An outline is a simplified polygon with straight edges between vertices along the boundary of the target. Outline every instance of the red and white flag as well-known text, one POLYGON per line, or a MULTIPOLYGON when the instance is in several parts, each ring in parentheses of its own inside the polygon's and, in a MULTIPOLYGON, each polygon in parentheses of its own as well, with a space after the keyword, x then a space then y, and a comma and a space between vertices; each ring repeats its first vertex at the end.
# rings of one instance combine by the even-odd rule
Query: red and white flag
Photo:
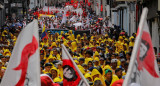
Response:
POLYGON ((63 86, 89 86, 89 85, 83 75, 78 68, 76 64, 73 60, 71 56, 65 46, 62 44, 62 53, 63 67, 63 86))
POLYGON ((137 35, 135 42, 135 43, 132 54, 131 59, 127 73, 125 80, 123 84, 123 86, 159 86, 160 84, 160 77, 158 67, 155 56, 154 50, 152 45, 152 41, 150 36, 149 27, 148 27, 146 18, 148 10, 149 9, 145 8, 144 7, 143 12, 141 16, 141 19, 138 30, 137 35))
POLYGON ((16 43, 14 48, 10 59, 9 64, 2 80, 1 85, 2 86, 40 86, 40 66, 39 51, 38 47, 39 43, 38 26, 38 22, 39 21, 35 20, 34 21, 30 23, 21 31, 19 35, 16 43))

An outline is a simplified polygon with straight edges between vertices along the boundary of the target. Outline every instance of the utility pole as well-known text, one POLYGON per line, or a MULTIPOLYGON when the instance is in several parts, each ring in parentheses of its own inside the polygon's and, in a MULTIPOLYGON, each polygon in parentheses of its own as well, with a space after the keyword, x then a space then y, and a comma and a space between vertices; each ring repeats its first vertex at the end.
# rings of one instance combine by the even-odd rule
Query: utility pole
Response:
POLYGON ((106 10, 105 12, 106 6, 106 0, 101 1, 103 2, 103 18, 105 18, 105 14, 106 10))

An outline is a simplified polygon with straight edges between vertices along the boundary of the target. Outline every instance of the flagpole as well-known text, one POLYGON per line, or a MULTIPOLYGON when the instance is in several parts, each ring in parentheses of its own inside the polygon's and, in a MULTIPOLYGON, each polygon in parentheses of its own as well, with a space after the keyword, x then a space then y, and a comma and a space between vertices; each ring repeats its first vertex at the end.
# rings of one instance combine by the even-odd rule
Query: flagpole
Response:
POLYGON ((130 62, 127 72, 125 79, 123 83, 123 86, 128 86, 129 80, 131 76, 135 62, 137 55, 138 50, 139 48, 139 44, 141 40, 142 33, 143 31, 144 23, 146 20, 148 12, 148 8, 144 7, 146 8, 143 8, 143 13, 142 11, 141 19, 139 25, 139 33, 137 33, 137 38, 136 36, 135 44, 133 44, 137 46, 134 46, 132 53, 130 62))
MULTIPOLYGON (((75 67, 77 71, 80 75, 80 76, 83 80, 86 85, 87 86, 89 86, 88 82, 86 80, 81 72, 74 61, 69 53, 70 52, 66 52, 66 53, 72 62, 75 67)), ((64 50, 67 51, 68 51, 64 45, 63 44, 61 45, 64 50)))

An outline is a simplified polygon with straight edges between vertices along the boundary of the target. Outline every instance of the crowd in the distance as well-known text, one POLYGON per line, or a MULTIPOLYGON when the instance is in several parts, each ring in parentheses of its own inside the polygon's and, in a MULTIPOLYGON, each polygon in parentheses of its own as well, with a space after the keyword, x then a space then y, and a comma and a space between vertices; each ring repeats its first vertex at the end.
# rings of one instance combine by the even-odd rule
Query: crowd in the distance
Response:
MULTIPOLYGON (((80 70, 91 86, 110 86, 116 81, 120 79, 124 79, 127 72, 128 67, 134 44, 135 39, 136 37, 136 33, 134 33, 130 36, 128 36, 126 32, 118 27, 119 26, 107 27, 108 20, 102 20, 97 16, 96 16, 93 11, 92 15, 90 12, 89 20, 86 20, 88 16, 82 16, 82 18, 80 21, 78 15, 76 21, 76 22, 70 21, 70 17, 71 19, 73 17, 72 12, 67 18, 66 22, 62 24, 61 23, 63 19, 62 14, 61 16, 57 16, 57 19, 55 23, 55 18, 42 18, 44 24, 42 25, 46 24, 46 28, 51 27, 49 26, 52 21, 54 28, 56 28, 68 30, 68 32, 64 32, 63 30, 60 32, 53 33, 49 30, 48 29, 47 35, 48 37, 42 40, 40 35, 39 45, 40 53, 40 60, 41 74, 46 74, 50 76, 53 81, 54 82, 59 84, 62 85, 63 81, 63 70, 62 63, 63 65, 62 56, 62 51, 61 44, 64 44, 80 70), (77 22, 77 21, 80 22, 84 23, 84 25, 79 27, 76 28, 78 28, 82 30, 90 30, 90 34, 82 33, 84 34, 74 34, 75 28, 73 24, 77 22)), ((10 20, 6 19, 6 23, 5 24, 0 30, 0 78, 2 79, 5 71, 7 67, 12 51, 17 39, 19 32, 23 29, 24 25, 25 18, 22 22, 20 19, 16 19, 10 20)), ((39 26, 42 30, 43 27, 40 22, 43 22, 39 20, 39 26)), ((28 22, 32 21, 33 19, 38 17, 31 17, 31 18, 28 22)), ((157 58, 158 64, 160 64, 160 60, 158 59, 157 58)), ((54 15, 56 16, 56 12, 54 15)), ((33 14, 30 15, 34 16, 33 14)))

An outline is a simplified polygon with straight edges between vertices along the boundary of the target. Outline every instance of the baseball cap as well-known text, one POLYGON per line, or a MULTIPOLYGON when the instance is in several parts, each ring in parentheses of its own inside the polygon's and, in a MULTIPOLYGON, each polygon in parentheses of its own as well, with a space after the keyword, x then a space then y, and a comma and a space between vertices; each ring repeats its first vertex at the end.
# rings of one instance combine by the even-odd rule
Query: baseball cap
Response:
POLYGON ((117 59, 113 59, 112 58, 111 63, 113 63, 117 62, 117 59))

